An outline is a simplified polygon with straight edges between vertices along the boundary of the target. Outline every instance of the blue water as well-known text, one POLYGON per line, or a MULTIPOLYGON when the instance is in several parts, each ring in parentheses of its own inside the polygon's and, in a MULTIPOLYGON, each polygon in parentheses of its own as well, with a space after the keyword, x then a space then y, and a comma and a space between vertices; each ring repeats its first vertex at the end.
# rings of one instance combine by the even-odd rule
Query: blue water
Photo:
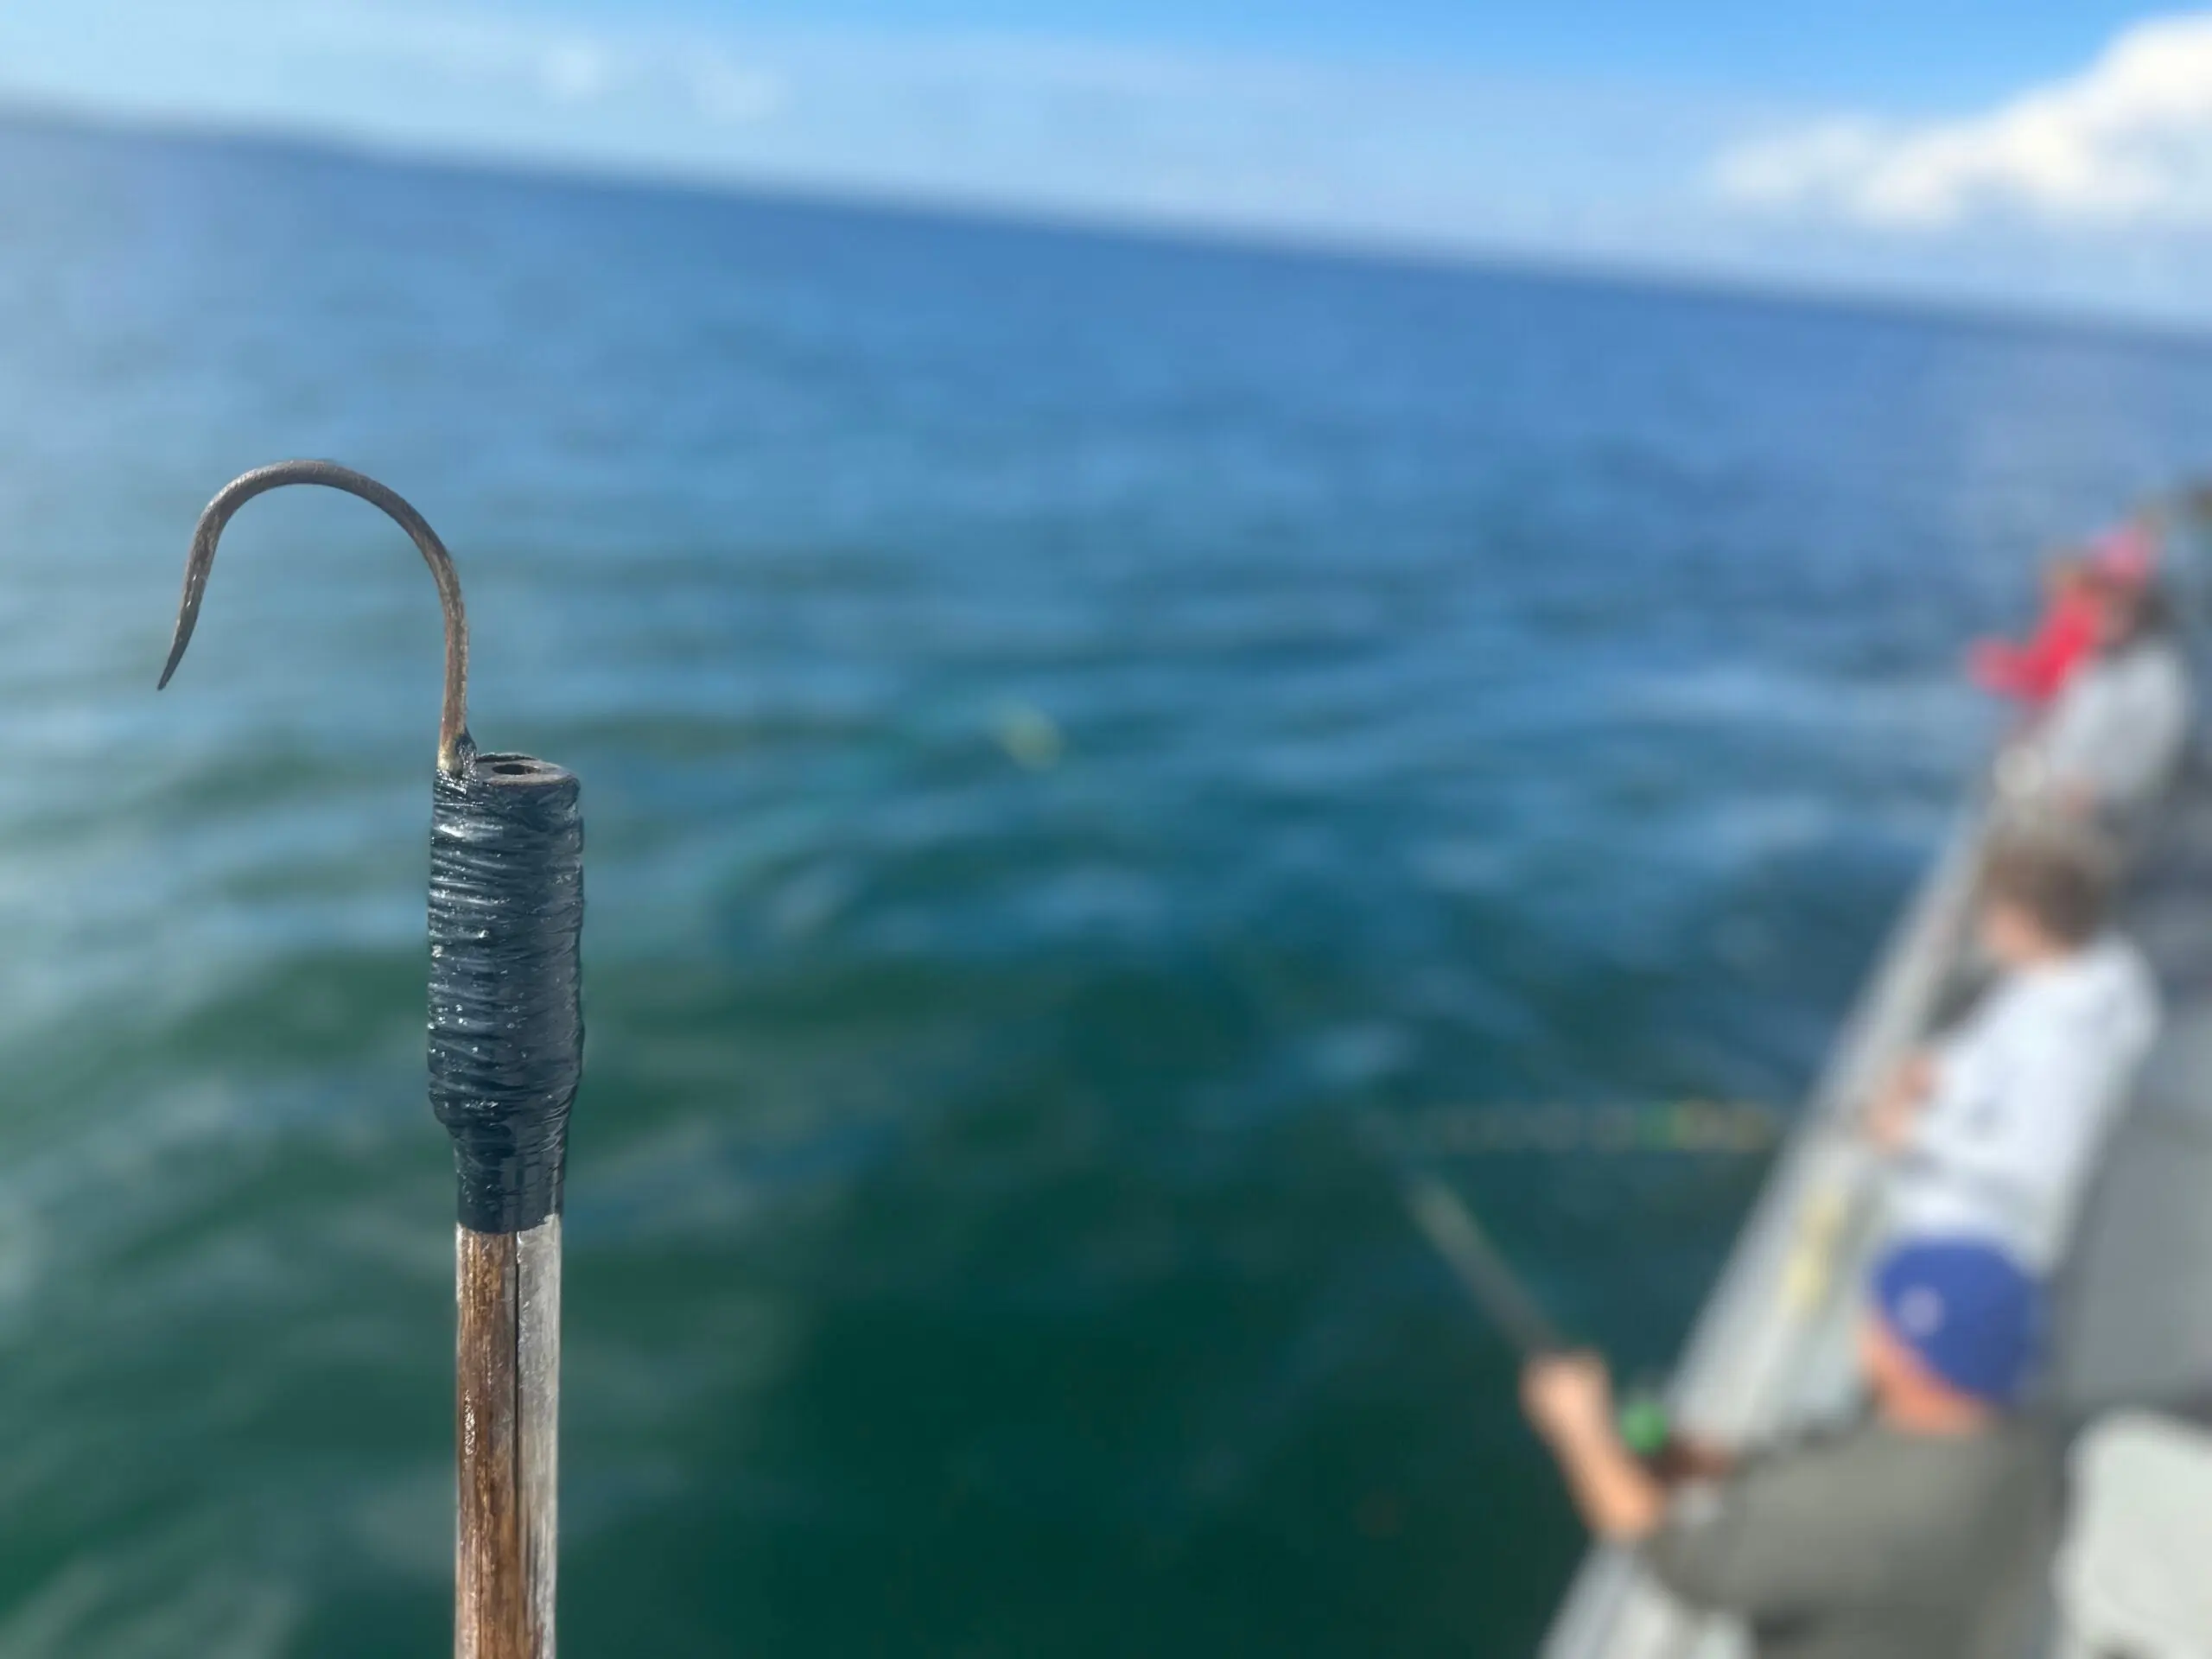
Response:
MULTIPOLYGON (((226 539, 191 658, 154 696, 190 524, 228 475, 286 454, 335 455, 403 489, 456 550, 475 620, 474 732, 578 771, 588 818, 588 1061, 569 1180, 562 1633, 570 1653, 949 1656, 1526 1653, 1580 1547, 1577 1528, 1513 1408, 1510 1360, 1421 1251, 1351 1131, 1363 1113, 1712 1096, 1789 1105, 1806 1083, 1993 721, 1953 676, 1961 638, 2024 618, 2036 552, 2212 458, 2212 353, 2201 345, 1520 275, 1379 264, 817 206, 421 169, 269 147, 99 135, 22 123, 0 141, 0 1654, 82 1656, 435 1652, 446 1639, 450 1546, 450 1164, 422 1091, 423 885, 439 647, 432 588, 397 534, 355 501, 300 491, 254 503, 226 539)), ((1452 1169, 1562 1319, 1644 1372, 1664 1367, 1764 1171, 1758 1155, 1518 1151, 1452 1169)))

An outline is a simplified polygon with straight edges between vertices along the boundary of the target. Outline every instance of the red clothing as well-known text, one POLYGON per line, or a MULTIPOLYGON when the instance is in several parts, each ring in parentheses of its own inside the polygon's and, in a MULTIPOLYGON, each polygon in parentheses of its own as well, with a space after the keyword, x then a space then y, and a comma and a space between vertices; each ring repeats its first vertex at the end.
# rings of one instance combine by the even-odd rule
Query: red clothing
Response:
POLYGON ((1974 679, 1985 689, 2039 708, 2052 700, 2074 668, 2094 648, 2097 619, 2094 601, 2087 594, 2075 590, 2060 596, 2046 613, 2033 637, 2024 645, 2005 640, 1983 640, 1973 646, 1969 666, 1974 679))

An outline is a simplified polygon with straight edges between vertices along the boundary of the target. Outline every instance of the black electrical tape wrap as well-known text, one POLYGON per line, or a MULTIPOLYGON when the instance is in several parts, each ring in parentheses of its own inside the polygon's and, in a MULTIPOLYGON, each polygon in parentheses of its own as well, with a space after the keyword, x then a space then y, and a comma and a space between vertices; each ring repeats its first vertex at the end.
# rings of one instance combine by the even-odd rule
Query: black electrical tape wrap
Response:
POLYGON ((524 755, 468 754, 460 774, 438 771, 434 789, 429 909, 429 1070, 431 1106, 454 1141, 461 1224, 480 1233, 526 1231, 561 1209, 568 1118, 580 1077, 582 1031, 579 980, 582 834, 577 779, 563 769, 524 755))

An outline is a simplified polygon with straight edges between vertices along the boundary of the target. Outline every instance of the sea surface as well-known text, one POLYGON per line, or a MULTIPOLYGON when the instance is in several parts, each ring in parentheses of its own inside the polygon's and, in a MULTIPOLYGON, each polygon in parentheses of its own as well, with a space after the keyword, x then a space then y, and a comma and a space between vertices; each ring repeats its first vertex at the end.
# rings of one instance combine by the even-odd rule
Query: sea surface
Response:
MULTIPOLYGON (((569 1655, 931 1656, 1526 1655, 1578 1554, 1580 1531, 1515 1408, 1513 1362, 1410 1231, 1359 1125, 1718 1098, 1786 1121, 1997 721, 1955 674, 1963 639, 2025 620, 2038 554, 2212 459, 2212 349, 2180 340, 830 206, 446 170, 240 142, 163 140, 16 122, 0 133, 0 1656, 432 1655, 448 1642, 451 1509, 450 1154, 423 1101, 423 890, 440 640, 432 585, 399 533, 359 501, 301 490, 254 502, 225 540, 194 646, 168 691, 154 691, 196 511, 232 474, 290 454, 336 456, 399 487, 454 549, 474 620, 474 730, 579 772, 588 816, 587 1060, 569 1178, 561 1635, 569 1655)), ((1666 1367, 1764 1170, 1759 1144, 1691 1150, 1562 1136, 1464 1145, 1446 1166, 1561 1321, 1647 1377, 1666 1367)))

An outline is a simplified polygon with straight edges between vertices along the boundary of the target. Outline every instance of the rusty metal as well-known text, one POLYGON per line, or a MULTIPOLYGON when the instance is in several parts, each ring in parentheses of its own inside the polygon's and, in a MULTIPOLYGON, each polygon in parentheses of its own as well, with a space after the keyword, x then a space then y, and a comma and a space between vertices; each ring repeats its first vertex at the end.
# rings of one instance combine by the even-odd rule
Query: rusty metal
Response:
POLYGON ((421 514, 397 493, 371 477, 327 460, 293 460, 270 464, 244 474, 222 488, 204 510, 194 531, 172 645, 158 685, 167 687, 192 638, 219 538, 231 518, 247 500, 276 488, 296 484, 320 485, 354 495, 381 509, 406 531, 428 564, 438 590, 444 624, 444 680, 439 729, 438 766, 449 775, 464 771, 471 746, 467 727, 467 624, 458 577, 447 549, 421 514))

